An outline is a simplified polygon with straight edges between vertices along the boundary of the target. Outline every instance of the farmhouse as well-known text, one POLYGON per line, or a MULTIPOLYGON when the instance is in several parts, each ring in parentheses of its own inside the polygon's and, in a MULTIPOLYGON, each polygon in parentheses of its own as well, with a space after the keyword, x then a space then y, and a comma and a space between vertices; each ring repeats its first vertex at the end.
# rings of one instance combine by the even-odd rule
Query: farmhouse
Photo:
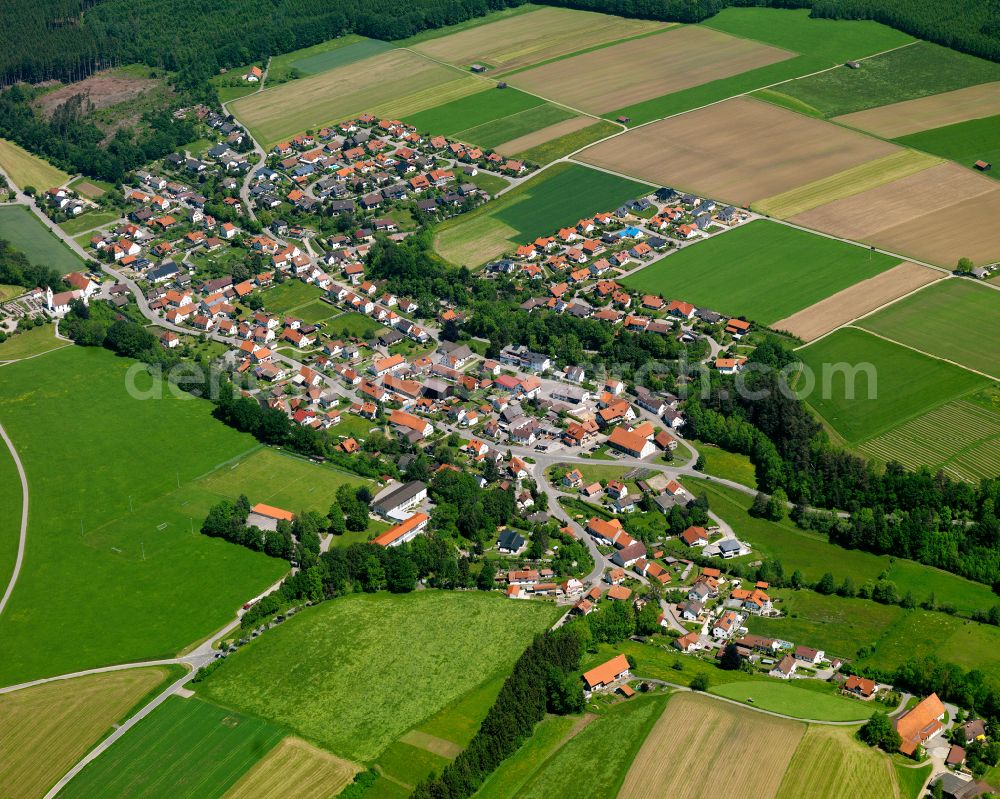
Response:
POLYGON ((590 692, 611 686, 618 681, 629 677, 629 664, 625 655, 620 654, 607 662, 584 673, 582 677, 587 691, 590 692))
POLYGON ((246 526, 251 527, 257 527, 264 530, 271 531, 275 531, 279 521, 287 521, 291 522, 294 518, 294 514, 288 511, 262 503, 258 503, 252 507, 251 511, 246 520, 246 526))
POLYGON ((941 720, 945 716, 946 710, 936 693, 932 693, 913 708, 894 720, 895 729, 899 733, 901 740, 899 751, 906 755, 913 755, 916 751, 925 741, 939 732, 943 727, 941 720))
POLYGON ((770 670, 769 675, 780 679, 790 679, 794 674, 797 667, 797 662, 792 655, 786 655, 770 670))
POLYGON ((686 545, 690 547, 707 545, 708 541, 707 533, 704 528, 696 526, 690 526, 680 534, 680 538, 686 545))
POLYGON ((843 692, 852 694, 867 700, 872 698, 876 693, 878 689, 878 684, 873 680, 859 677, 855 675, 850 675, 845 682, 843 686, 843 692))

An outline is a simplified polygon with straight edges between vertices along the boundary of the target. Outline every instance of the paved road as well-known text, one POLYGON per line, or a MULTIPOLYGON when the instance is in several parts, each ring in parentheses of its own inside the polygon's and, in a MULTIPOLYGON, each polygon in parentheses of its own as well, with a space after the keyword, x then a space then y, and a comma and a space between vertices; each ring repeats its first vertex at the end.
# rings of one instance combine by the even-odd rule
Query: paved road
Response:
POLYGON ((4 428, 0 424, 0 435, 9 450, 20 479, 22 496, 22 502, 18 545, 16 558, 11 575, 3 595, 0 599, 0 613, 2 613, 12 594, 23 564, 26 540, 29 506, 29 490, 26 475, 21 461, 13 443, 4 428))

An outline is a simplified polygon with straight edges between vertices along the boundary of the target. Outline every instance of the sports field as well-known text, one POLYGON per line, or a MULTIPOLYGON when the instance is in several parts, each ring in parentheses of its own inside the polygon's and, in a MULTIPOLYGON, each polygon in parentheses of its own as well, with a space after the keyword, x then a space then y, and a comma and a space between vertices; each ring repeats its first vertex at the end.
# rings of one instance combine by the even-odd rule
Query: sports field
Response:
POLYGON ((50 266, 65 274, 83 267, 83 261, 42 224, 28 208, 22 205, 0 206, 0 237, 8 240, 17 249, 21 250, 28 258, 31 263, 50 266))
POLYGON ((867 162, 814 182, 799 186, 777 195, 752 203, 752 209, 760 213, 784 219, 838 199, 856 194, 918 172, 941 163, 939 158, 911 149, 904 149, 875 160, 867 162))
POLYGON ((543 172, 539 176, 475 211, 447 221, 436 228, 435 249, 451 263, 477 266, 539 236, 556 232, 561 226, 577 222, 583 216, 601 211, 611 211, 627 200, 648 194, 652 187, 575 164, 560 163, 543 172))
POLYGON ((558 615, 558 609, 541 603, 513 603, 496 596, 427 591, 404 595, 351 595, 306 610, 235 654, 199 688, 209 698, 285 725, 339 755, 357 761, 371 761, 412 726, 429 717, 493 675, 509 669, 533 635, 549 626, 558 615), (281 680, 270 679, 278 670, 286 676, 281 680), (407 653, 405 659, 392 654, 407 653))
POLYGON ((620 108, 791 58, 794 53, 723 33, 701 26, 683 26, 652 36, 639 38, 517 73, 508 79, 513 85, 590 113, 601 114, 620 108))
POLYGON ((831 117, 959 89, 977 84, 1000 80, 1000 65, 928 42, 921 41, 863 61, 859 69, 845 68, 827 71, 781 85, 780 91, 805 103, 831 117))
POLYGON ((527 65, 560 58, 573 53, 644 33, 670 27, 665 23, 623 18, 592 12, 550 7, 541 7, 527 13, 520 14, 414 45, 414 49, 435 59, 463 67, 478 63, 489 68, 489 74, 521 68, 527 65))
POLYGON ((265 147, 300 131, 334 123, 366 111, 400 117, 413 115, 420 111, 480 90, 484 81, 404 50, 395 49, 343 66, 337 67, 303 79, 281 84, 233 102, 230 109, 265 147))
POLYGON ((687 247, 629 276, 622 283, 633 289, 683 300, 733 316, 744 315, 762 324, 770 324, 860 281, 896 266, 898 259, 766 220, 756 220, 731 231, 687 247))
MULTIPOLYGON (((896 140, 900 143, 953 160, 963 166, 970 168, 979 160, 994 163, 1000 162, 1000 115, 960 122, 908 135, 896 140)), ((1000 96, 1000 84, 994 84, 994 93, 1000 96)), ((995 177, 997 176, 991 171, 984 174, 995 177)))
POLYGON ((793 314, 772 324, 775 329, 789 332, 806 342, 810 341, 858 318, 899 297, 946 276, 943 272, 908 262, 904 262, 873 277, 861 281, 793 314))
POLYGON ((778 680, 768 680, 759 682, 743 681, 719 685, 709 689, 710 693, 766 710, 805 719, 825 721, 864 721, 878 708, 870 704, 864 704, 834 693, 800 687, 794 682, 778 680))
POLYGON ((71 680, 49 683, 0 695, 0 750, 5 754, 0 760, 0 781, 5 799, 36 799, 42 795, 143 698, 176 672, 164 667, 151 667, 79 677, 71 680))
POLYGON ((579 160, 621 173, 741 205, 782 193, 896 152, 894 145, 760 101, 740 97, 638 128, 611 140, 594 145, 575 157, 579 160), (671 142, 668 155, 663 150, 666 141, 671 142))
POLYGON ((898 796, 895 775, 889 766, 891 761, 882 753, 857 741, 854 728, 810 725, 795 751, 777 793, 777 799, 800 799, 805 796, 821 797, 825 799, 854 799, 861 796, 870 799, 894 799, 898 796))
MULTIPOLYGON (((644 799, 651 796, 668 796, 683 799, 707 798, 722 799, 773 799, 787 767, 806 728, 803 724, 747 710, 694 693, 679 693, 672 697, 638 753, 618 795, 620 799, 644 799)), ((743 683, 757 689, 766 683, 743 683)))
POLYGON ((1000 82, 986 83, 883 106, 838 117, 834 121, 870 132, 884 138, 895 138, 993 115, 1000 114, 1000 82))
POLYGON ((214 799, 223 795, 246 772, 278 744, 285 734, 282 729, 265 721, 230 711, 196 698, 185 699, 173 695, 76 776, 59 795, 68 798, 95 799, 129 796, 160 797, 167 799, 214 799))
POLYGON ((32 509, 25 562, 9 604, 0 620, 0 685, 107 664, 171 655, 222 626, 242 603, 282 576, 288 564, 196 532, 217 495, 198 486, 198 478, 225 462, 259 446, 254 440, 210 418, 212 406, 206 401, 176 398, 168 391, 155 398, 162 385, 145 375, 135 377, 136 396, 126 391, 130 362, 100 348, 68 347, 35 360, 4 366, 0 383, 0 418, 15 444, 28 476, 32 509), (53 431, 58 430, 59 459, 52 459, 53 431))
POLYGON ((50 188, 66 185, 70 176, 66 173, 7 139, 0 139, 0 166, 20 190, 33 185, 40 193, 50 188))
MULTIPOLYGON (((803 362, 813 375, 815 382, 811 390, 805 391, 805 400, 830 427, 849 444, 854 445, 917 417, 944 403, 985 387, 990 381, 970 372, 876 337, 858 329, 844 328, 798 351, 803 362)), ((800 381, 799 388, 809 388, 800 381)))
POLYGON ((292 795, 299 799, 327 799, 338 794, 359 769, 356 765, 336 757, 292 736, 288 736, 275 746, 264 758, 260 760, 229 790, 224 795, 225 799, 279 799, 292 795))
POLYGON ((859 327, 931 354, 1000 378, 1000 366, 994 348, 985 343, 1000 340, 1000 298, 996 291, 973 281, 950 279, 926 288, 858 322, 859 327))

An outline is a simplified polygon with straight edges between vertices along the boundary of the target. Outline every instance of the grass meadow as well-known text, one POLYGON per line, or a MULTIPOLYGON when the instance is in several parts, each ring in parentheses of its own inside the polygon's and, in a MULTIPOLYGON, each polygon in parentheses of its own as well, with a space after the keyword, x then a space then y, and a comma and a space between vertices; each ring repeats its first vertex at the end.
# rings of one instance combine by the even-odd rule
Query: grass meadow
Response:
MULTIPOLYGON (((458 134, 456 138, 465 139, 459 132, 481 126, 523 111, 547 104, 544 99, 510 88, 504 90, 488 89, 489 84, 484 82, 484 90, 412 115, 405 120, 416 127, 419 131, 436 135, 452 136, 458 134)), ((469 138, 470 143, 477 143, 469 138)))
MULTIPOLYGON (((291 314, 295 310, 309 304, 323 296, 325 292, 317 286, 297 279, 289 279, 264 291, 260 296, 263 300, 268 311, 280 315, 291 314)), ((333 310, 331 305, 331 315, 333 310)))
POLYGON ((731 480, 753 488, 757 488, 755 469, 748 456, 729 452, 713 445, 698 442, 697 448, 704 461, 704 472, 709 475, 731 480))
MULTIPOLYGON (((31 509, 25 562, 9 604, 0 621, 0 685, 109 664, 171 655, 222 626, 242 603, 282 576, 288 564, 196 532, 216 495, 200 487, 197 478, 259 446, 253 439, 212 419, 209 402, 176 398, 167 390, 163 398, 135 399, 126 392, 127 371, 135 363, 100 348, 67 347, 38 360, 5 365, 0 382, 0 418, 17 448, 29 479, 31 509), (58 431, 58 458, 53 458, 53 431, 58 431)), ((154 396, 162 386, 144 373, 134 384, 154 396)))
MULTIPOLYGON (((848 444, 855 445, 923 414, 935 407, 986 386, 988 379, 963 369, 884 340, 859 329, 844 328, 798 351, 804 364, 812 371, 816 382, 805 398, 808 405, 848 444)), ((808 387, 800 380, 800 389, 808 387)))
POLYGON ((196 698, 184 699, 173 695, 85 768, 60 793, 62 797, 96 799, 127 796, 160 797, 167 799, 214 799, 222 796, 245 773, 278 744, 285 734, 284 730, 268 722, 233 712, 196 698))
POLYGON ((18 548, 23 497, 19 476, 13 459, 6 445, 0 442, 0 586, 6 587, 13 569, 18 548))
POLYGON ((710 239, 691 245, 629 276, 622 282, 632 289, 686 301, 732 316, 744 316, 765 325, 779 320, 857 282, 871 277, 896 265, 899 259, 766 220, 756 220, 710 239))
POLYGON ((54 326, 46 324, 39 327, 36 327, 16 333, 0 344, 0 361, 12 361, 39 355, 61 347, 70 346, 68 342, 56 338, 54 334, 54 326))
POLYGON ((371 39, 355 34, 349 34, 344 36, 315 45, 272 57, 269 67, 268 81, 287 78, 294 69, 306 75, 317 74, 336 67, 349 65, 368 57, 393 49, 395 45, 379 40, 371 39))
POLYGON ((19 189, 29 186, 35 187, 40 193, 50 188, 65 185, 71 176, 14 143, 0 138, 0 165, 19 189))
POLYGON ((517 138, 543 130, 553 125, 573 119, 579 119, 576 113, 562 106, 549 103, 544 103, 456 133, 458 139, 474 143, 486 148, 495 148, 517 138))
POLYGON ((282 799, 292 795, 298 799, 329 799, 339 793, 358 771, 357 766, 334 756, 292 736, 288 736, 281 740, 264 758, 260 760, 229 790, 224 795, 225 799, 282 799))
POLYGON ((823 721, 863 721, 878 709, 877 705, 861 702, 832 693, 826 693, 810 688, 799 687, 795 682, 771 679, 754 682, 744 681, 720 685, 709 689, 710 693, 763 709, 803 719, 811 719, 823 721))
POLYGON ((776 799, 799 799, 805 796, 816 796, 825 799, 854 799, 862 796, 871 799, 893 799, 897 796, 895 776, 892 769, 887 769, 888 757, 876 749, 862 744, 855 737, 856 728, 809 725, 789 764, 777 793, 776 799))
MULTIPOLYGON (((895 139, 898 143, 953 160, 966 167, 971 167, 976 161, 981 160, 995 164, 1000 163, 1000 115, 961 122, 908 135, 895 139)), ((991 171, 984 174, 998 179, 999 173, 991 171)))
POLYGON ((520 796, 524 786, 544 764, 563 744, 565 739, 582 720, 569 716, 548 716, 536 726, 532 735, 512 756, 502 762, 498 768, 488 777, 474 796, 478 799, 516 799, 520 796))
POLYGON ((338 755, 358 762, 371 762, 409 730, 490 678, 507 671, 533 636, 556 620, 557 608, 543 603, 515 603, 484 594, 425 591, 406 595, 352 595, 310 608, 236 653, 201 685, 200 692, 218 702, 280 723, 338 755), (279 670, 285 679, 270 679, 279 670))
POLYGON ((28 208, 22 205, 10 205, 0 208, 0 237, 8 240, 17 249, 21 250, 28 258, 31 263, 48 265, 65 274, 83 267, 83 261, 42 224, 28 208))
POLYGON ((0 761, 0 781, 5 799, 38 799, 95 744, 149 695, 169 680, 178 678, 183 671, 181 667, 149 667, 86 676, 36 686, 0 696, 0 749, 5 755, 0 761))
POLYGON ((545 165, 607 137, 621 129, 611 122, 601 121, 543 143, 532 147, 515 154, 518 158, 541 165, 545 165))
POLYGON ((93 210, 76 217, 72 217, 59 224, 66 233, 72 236, 104 226, 122 218, 122 214, 117 210, 93 210))

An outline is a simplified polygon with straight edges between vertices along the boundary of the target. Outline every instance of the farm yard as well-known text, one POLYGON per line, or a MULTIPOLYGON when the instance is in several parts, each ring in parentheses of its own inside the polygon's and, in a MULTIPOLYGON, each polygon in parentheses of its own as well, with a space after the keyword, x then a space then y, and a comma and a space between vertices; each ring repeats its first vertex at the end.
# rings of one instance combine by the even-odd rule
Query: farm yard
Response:
POLYGON ((649 186, 575 164, 561 163, 549 168, 535 179, 512 190, 493 202, 462 216, 447 221, 436 228, 435 249, 447 260, 455 264, 477 266, 539 236, 553 233, 561 226, 575 222, 585 215, 613 209, 627 200, 642 196, 650 191, 649 186))
POLYGON ((893 139, 907 135, 977 119, 1000 113, 1000 83, 995 82, 976 85, 906 101, 886 105, 837 117, 833 121, 869 132, 884 138, 893 139))
MULTIPOLYGON (((773 799, 796 749, 806 730, 805 724, 760 714, 693 693, 678 693, 671 697, 664 711, 646 738, 625 779, 619 794, 620 799, 644 799, 652 795, 676 797, 680 799, 773 799), (719 769, 718 763, 725 763, 727 768, 719 769), (753 746, 746 746, 748 739, 755 742, 753 746)), ((754 682, 745 684, 758 688, 765 684, 754 682)))
POLYGON ((0 779, 6 799, 34 799, 42 795, 92 747, 148 695, 167 680, 181 676, 181 668, 149 667, 87 676, 35 686, 0 696, 0 748, 5 753, 0 765, 0 779))
POLYGON ((0 207, 0 238, 6 239, 17 249, 22 250, 32 263, 43 263, 64 273, 79 269, 83 264, 82 260, 43 225, 27 207, 22 205, 10 205, 0 207))
POLYGON ((896 152, 894 145, 753 99, 737 98, 644 126, 591 147, 575 157, 582 162, 743 206, 896 152), (664 158, 663 141, 671 141, 670 156, 664 158))
POLYGON ((405 595, 351 595, 303 611, 274 631, 236 653, 199 687, 199 692, 220 703, 279 722, 338 755, 356 761, 371 762, 411 728, 493 676, 505 673, 534 634, 554 622, 558 610, 546 604, 507 602, 496 596, 423 591, 405 595), (275 682, 266 676, 280 668, 287 672, 287 679, 275 682), (365 702, 355 701, 359 685, 365 685, 365 702), (407 652, 407 658, 389 658, 386 653, 407 652), (380 664, 373 674, 372 663, 380 664))
POLYGON ((61 796, 97 799, 125 796, 163 797, 167 799, 215 799, 222 796, 246 772, 278 744, 285 734, 283 730, 265 721, 229 711, 196 698, 188 699, 172 696, 85 768, 62 790, 61 796))
POLYGON ((590 113, 605 114, 615 109, 636 104, 670 93, 791 58, 793 53, 698 26, 682 26, 655 35, 639 38, 519 72, 509 78, 512 85, 590 113), (624 65, 642 64, 642 70, 630 69, 624 65))
POLYGON ((223 625, 241 604, 280 577, 287 569, 287 563, 197 533, 197 527, 218 496, 198 486, 200 476, 258 446, 253 439, 211 419, 211 403, 178 398, 165 389, 163 398, 139 399, 146 392, 153 398, 163 386, 148 376, 135 378, 136 398, 126 393, 128 361, 100 348, 68 347, 44 356, 45 369, 34 368, 35 360, 5 365, 0 390, 0 418, 16 447, 28 476, 32 505, 50 510, 31 516, 28 532, 29 545, 18 583, 0 623, 0 685, 112 663, 171 655, 223 625), (99 407, 102 418, 115 419, 111 427, 65 420, 86 418, 90 407, 99 407), (52 430, 58 428, 65 455, 51 459, 52 430))
POLYGON ((224 795, 225 799, 278 799, 291 795, 301 799, 327 799, 338 794, 359 769, 353 764, 336 757, 292 736, 287 736, 249 770, 224 795))
POLYGON ((31 185, 41 192, 53 187, 65 185, 70 176, 46 161, 30 153, 11 141, 0 139, 0 166, 20 190, 31 185))
POLYGON ((743 315, 761 324, 769 325, 858 282, 893 268, 899 260, 882 254, 765 220, 756 220, 720 236, 686 247, 664 259, 631 275, 622 282, 635 290, 677 298, 733 316, 743 315))
POLYGON ((775 329, 786 331, 807 342, 811 341, 894 300, 944 277, 946 273, 908 262, 904 262, 873 277, 861 281, 772 324, 775 329))

